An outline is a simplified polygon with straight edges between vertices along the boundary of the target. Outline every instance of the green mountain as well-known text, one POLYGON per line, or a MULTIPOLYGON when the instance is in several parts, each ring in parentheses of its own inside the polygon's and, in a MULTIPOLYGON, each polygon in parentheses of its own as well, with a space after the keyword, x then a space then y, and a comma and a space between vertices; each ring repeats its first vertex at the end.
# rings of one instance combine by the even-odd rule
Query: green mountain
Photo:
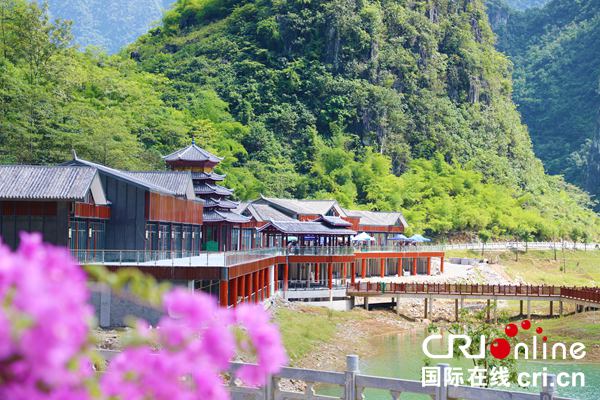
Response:
POLYGON ((381 210, 404 210, 413 231, 444 237, 485 232, 497 237, 546 238, 568 237, 585 240, 600 233, 600 225, 586 194, 557 178, 544 175, 540 162, 534 157, 527 133, 511 100, 511 80, 508 60, 495 50, 485 11, 479 0, 457 3, 401 1, 351 3, 342 1, 282 2, 179 1, 161 24, 117 56, 78 51, 69 46, 71 39, 68 23, 52 23, 42 10, 24 0, 0 0, 0 163, 52 163, 68 160, 73 147, 82 157, 120 168, 164 168, 160 156, 195 139, 199 144, 226 158, 220 167, 239 199, 256 198, 259 194, 305 198, 336 198, 345 206, 381 210))
POLYGON ((590 173, 598 170, 597 160, 591 153, 593 136, 596 129, 596 116, 600 107, 600 2, 593 0, 553 0, 543 8, 517 12, 497 3, 489 4, 490 19, 498 36, 498 48, 509 55, 514 64, 514 99, 529 129, 536 153, 543 161, 547 171, 553 174, 564 174, 567 180, 577 184, 596 195, 600 195, 600 185, 591 184, 590 173))
POLYGON ((73 21, 73 32, 76 43, 84 47, 91 45, 100 47, 111 53, 115 53, 125 45, 135 41, 139 35, 144 34, 150 28, 152 24, 160 21, 164 10, 172 4, 173 0, 78 0, 48 0, 48 5, 51 17, 64 19, 73 21))
POLYGON ((506 3, 512 8, 518 10, 523 10, 536 7, 541 7, 545 5, 550 0, 506 0, 506 3))
MULTIPOLYGON (((329 140, 337 134, 345 136, 357 151, 368 145, 391 159, 394 173, 402 174, 412 158, 429 158, 439 152, 448 160, 471 163, 488 177, 511 186, 533 188, 542 183, 541 165, 534 157, 527 132, 512 104, 510 71, 508 60, 494 49, 494 39, 481 1, 413 1, 353 2, 334 0, 304 2, 238 1, 179 1, 166 16, 162 27, 153 30, 131 47, 145 71, 165 74, 186 95, 204 87, 214 88, 237 120, 253 127, 253 137, 241 139, 252 157, 268 159, 267 149, 256 144, 256 135, 279 146, 291 168, 301 174, 309 173, 317 140, 329 140)), ((294 188, 290 183, 289 194, 307 194, 305 188, 294 188)))

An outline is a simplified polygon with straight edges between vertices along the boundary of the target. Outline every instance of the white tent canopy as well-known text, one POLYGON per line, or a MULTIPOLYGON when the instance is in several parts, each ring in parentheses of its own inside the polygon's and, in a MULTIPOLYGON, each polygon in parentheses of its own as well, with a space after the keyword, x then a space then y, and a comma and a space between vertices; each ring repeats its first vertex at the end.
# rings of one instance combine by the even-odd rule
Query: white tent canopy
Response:
POLYGON ((358 235, 352 237, 351 240, 355 242, 368 242, 375 241, 375 238, 372 237, 365 232, 364 232, 357 234, 358 235))

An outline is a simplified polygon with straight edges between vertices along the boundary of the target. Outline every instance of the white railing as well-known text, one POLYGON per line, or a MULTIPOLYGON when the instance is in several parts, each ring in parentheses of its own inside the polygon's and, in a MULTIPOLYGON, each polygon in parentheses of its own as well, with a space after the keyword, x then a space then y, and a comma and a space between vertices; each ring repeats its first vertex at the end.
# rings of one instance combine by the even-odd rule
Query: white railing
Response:
POLYGON ((141 250, 87 250, 71 251, 75 258, 82 264, 97 264, 148 267, 158 266, 185 267, 220 266, 232 266, 248 262, 279 256, 312 255, 352 255, 356 253, 373 252, 392 252, 396 253, 419 252, 442 252, 452 250, 481 250, 483 246, 486 251, 522 251, 526 249, 535 250, 551 250, 572 249, 594 251, 600 251, 599 243, 547 242, 494 242, 485 244, 475 242, 462 244, 407 245, 403 246, 395 245, 382 246, 372 245, 361 247, 338 246, 334 247, 321 246, 299 247, 289 247, 285 248, 277 247, 224 252, 194 252, 178 250, 171 251, 141 250))
MULTIPOLYGON (((439 386, 423 386, 420 381, 365 375, 360 373, 358 356, 349 354, 346 358, 346 370, 342 372, 337 372, 285 367, 277 374, 272 376, 265 386, 260 388, 244 386, 234 379, 229 379, 227 383, 232 400, 250 399, 255 400, 355 400, 364 399, 364 392, 368 389, 379 389, 387 392, 391 400, 399 400, 403 393, 422 394, 431 396, 435 400, 463 399, 468 400, 496 400, 500 399, 521 400, 573 400, 565 397, 559 397, 556 391, 556 376, 552 374, 547 375, 546 386, 538 393, 531 393, 466 386, 453 386, 447 384, 445 369, 449 368, 449 364, 438 364, 440 380, 439 386), (280 382, 284 380, 292 380, 296 383, 302 383, 305 388, 302 392, 282 388, 280 382), (323 385, 337 387, 341 395, 328 395, 318 394, 318 388, 323 385)), ((114 351, 99 350, 103 357, 109 361, 118 352, 114 351)), ((232 376, 244 363, 231 363, 230 372, 232 376)))

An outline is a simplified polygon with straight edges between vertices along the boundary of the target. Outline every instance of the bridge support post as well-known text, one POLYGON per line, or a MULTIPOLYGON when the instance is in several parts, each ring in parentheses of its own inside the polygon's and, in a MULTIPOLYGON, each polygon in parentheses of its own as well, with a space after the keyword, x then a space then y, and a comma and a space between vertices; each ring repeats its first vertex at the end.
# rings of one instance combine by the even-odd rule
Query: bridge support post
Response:
POLYGON ((429 318, 433 320, 433 297, 430 297, 428 307, 429 305, 429 310, 428 315, 429 313, 429 318))
POLYGON ((491 318, 490 314, 491 310, 491 302, 489 298, 487 301, 487 317, 486 321, 489 322, 491 322, 491 318))
POLYGON ((460 308, 463 309, 464 307, 464 297, 461 297, 460 300, 460 308))
POLYGON ((355 262, 353 261, 351 264, 351 284, 353 285, 355 284, 356 272, 355 262))
POLYGON ((550 313, 549 311, 550 317, 552 317, 554 316, 553 307, 553 301, 551 300, 549 305, 550 309, 550 313))
POLYGON ((424 319, 428 319, 428 298, 425 298, 424 301, 424 319))
POLYGON ((399 315, 400 315, 400 308, 399 304, 400 300, 400 297, 396 297, 396 301, 395 299, 396 305, 396 314, 399 315))
POLYGON ((562 317, 563 315, 563 301, 561 301, 563 300, 559 301, 559 317, 562 317))
POLYGON ((355 306, 356 299, 355 296, 351 296, 349 301, 350 301, 349 307, 351 311, 355 306))
POLYGON ((369 309, 369 299, 366 295, 363 299, 364 307, 364 308, 367 312, 369 309))
POLYGON ((521 300, 519 301, 520 305, 519 317, 523 316, 523 300, 521 300))
POLYGON ((459 298, 455 299, 455 321, 458 322, 459 320, 459 298))
POLYGON ((530 319, 531 317, 531 300, 527 300, 527 318, 530 319))

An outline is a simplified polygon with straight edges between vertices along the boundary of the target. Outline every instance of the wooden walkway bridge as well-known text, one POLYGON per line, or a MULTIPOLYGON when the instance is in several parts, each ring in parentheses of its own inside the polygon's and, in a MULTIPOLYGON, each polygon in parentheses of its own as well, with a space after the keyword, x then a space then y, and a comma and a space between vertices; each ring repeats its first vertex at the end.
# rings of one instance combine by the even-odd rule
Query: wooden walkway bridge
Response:
MULTIPOLYGON (((527 301, 527 317, 531 317, 531 301, 548 301, 550 305, 550 316, 554 315, 554 302, 559 301, 559 315, 563 316, 563 302, 567 301, 577 305, 577 311, 582 310, 586 307, 593 308, 600 308, 600 288, 590 287, 572 287, 537 285, 511 285, 420 283, 359 282, 347 284, 347 293, 354 305, 356 297, 362 297, 364 306, 369 309, 369 298, 390 298, 396 305, 401 298, 424 299, 424 318, 428 318, 432 312, 434 299, 455 299, 455 319, 458 320, 459 309, 463 309, 465 300, 487 300, 488 306, 494 301, 501 300, 520 300, 520 315, 523 315, 523 303, 527 301)), ((400 309, 396 306, 396 310, 399 314, 400 309)), ((488 308, 488 319, 490 319, 490 313, 488 308)))

